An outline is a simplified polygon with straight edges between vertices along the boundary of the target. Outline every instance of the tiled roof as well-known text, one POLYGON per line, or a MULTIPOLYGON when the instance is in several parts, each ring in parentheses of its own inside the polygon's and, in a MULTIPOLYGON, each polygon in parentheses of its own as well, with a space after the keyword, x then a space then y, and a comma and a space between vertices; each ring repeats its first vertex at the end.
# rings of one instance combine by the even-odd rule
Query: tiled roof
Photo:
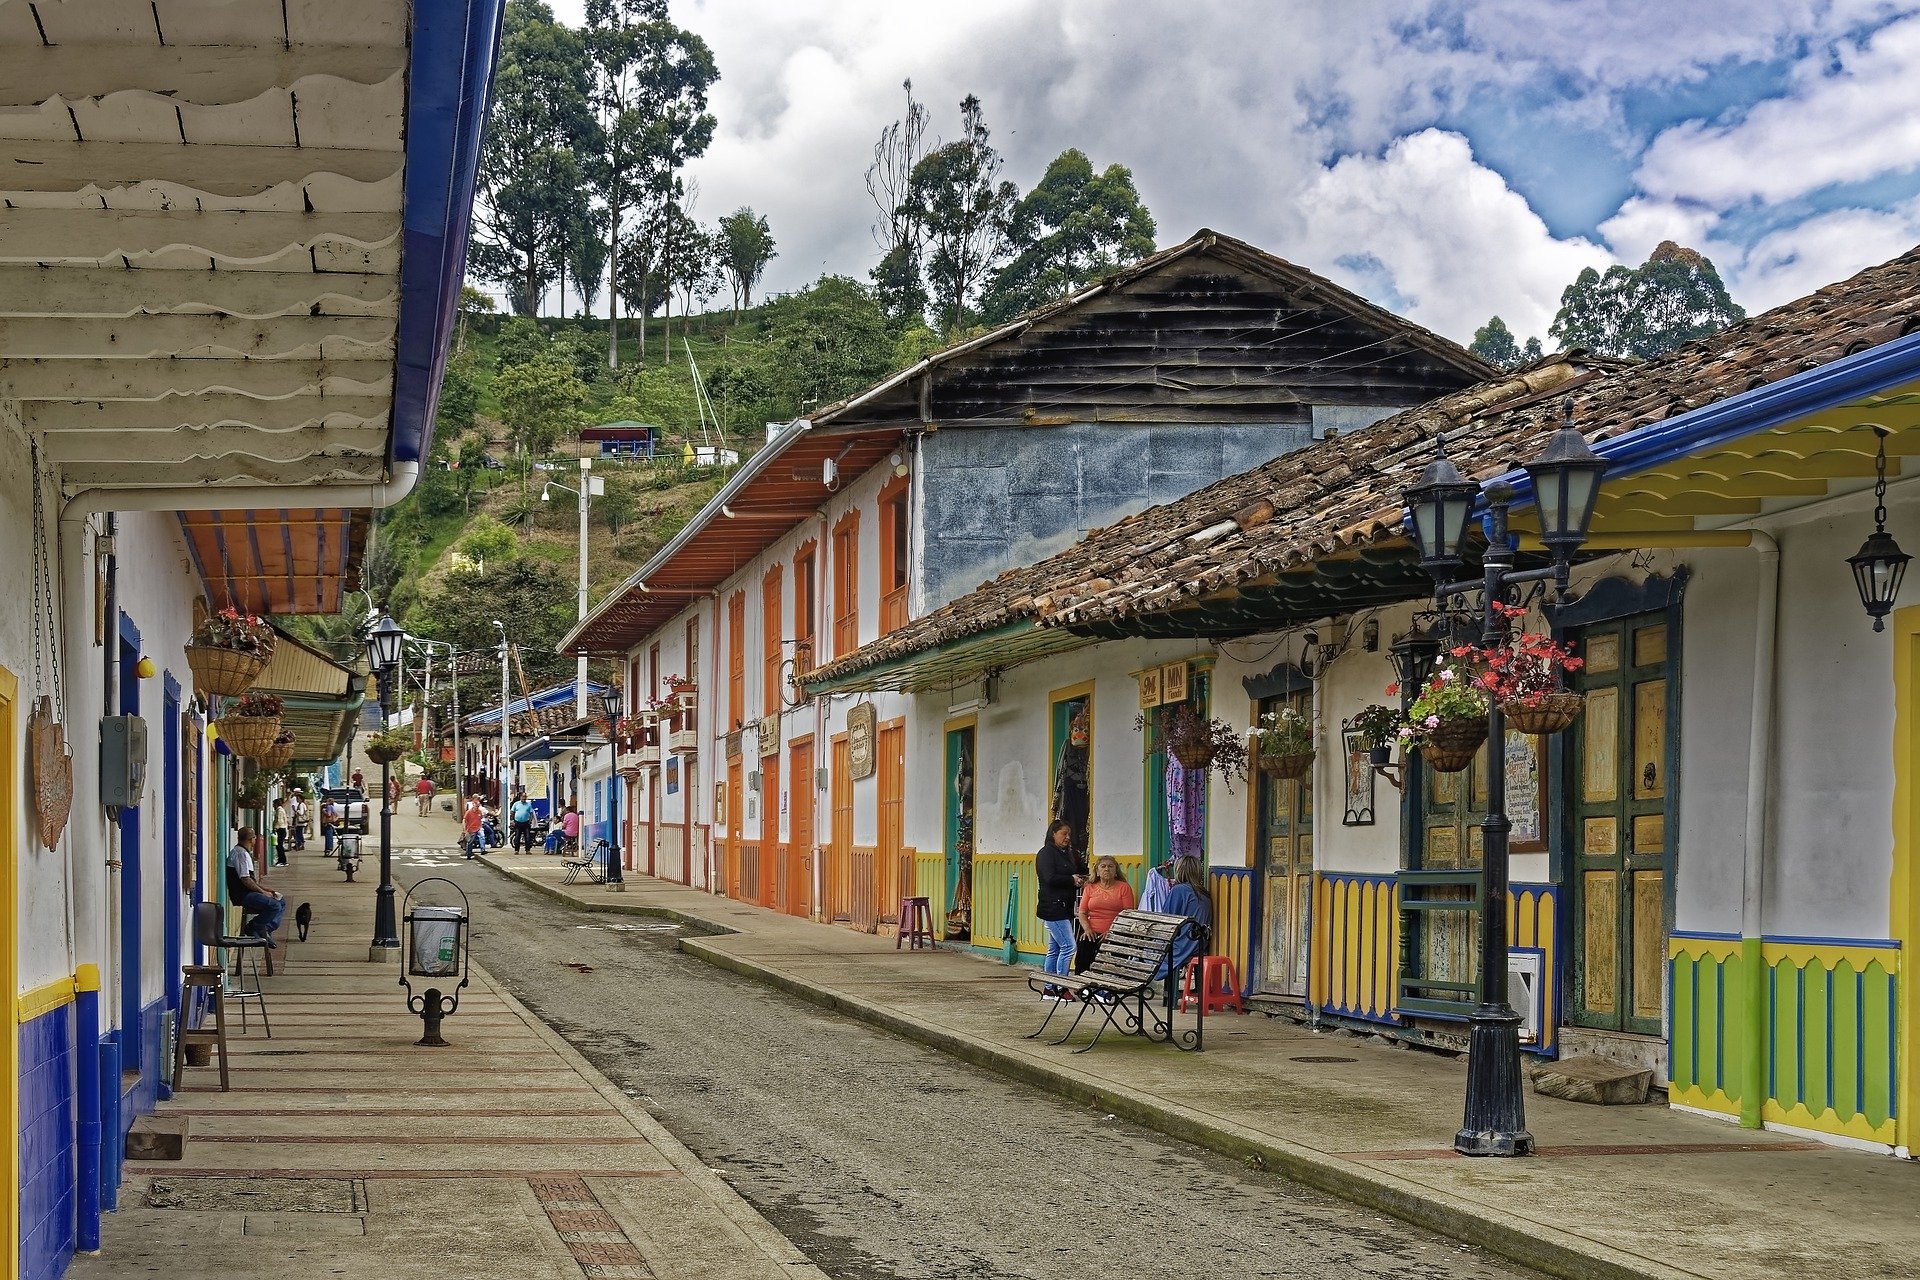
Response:
POLYGON ((1445 434, 1450 454, 1464 473, 1484 480, 1532 455, 1559 422, 1559 401, 1571 394, 1576 425, 1593 439, 1617 436, 1899 337, 1920 325, 1920 248, 1649 362, 1631 365, 1569 353, 1410 409, 1352 434, 1325 440, 1094 532, 1057 556, 1013 571, 812 673, 807 683, 828 682, 916 652, 1015 623, 1097 628, 1128 615, 1164 611, 1273 573, 1403 540, 1401 493, 1431 458, 1435 435, 1445 434))

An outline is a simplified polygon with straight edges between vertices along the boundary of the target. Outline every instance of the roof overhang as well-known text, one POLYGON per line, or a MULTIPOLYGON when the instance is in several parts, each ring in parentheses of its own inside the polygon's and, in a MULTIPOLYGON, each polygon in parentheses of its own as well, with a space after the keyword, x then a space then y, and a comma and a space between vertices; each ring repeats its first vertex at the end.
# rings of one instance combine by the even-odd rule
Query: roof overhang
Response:
POLYGON ((593 750, 608 745, 608 738, 596 735, 546 734, 513 751, 509 758, 517 762, 549 760, 556 756, 584 750, 593 750))
POLYGON ((886 458, 903 437, 907 424, 855 429, 818 428, 804 419, 788 424, 736 471, 710 501, 631 577, 599 603, 559 642, 558 651, 569 654, 623 654, 701 596, 709 595, 791 529, 814 517, 834 491, 822 479, 829 461, 841 477, 858 476, 886 458))
POLYGON ((293 762, 298 765, 317 766, 338 759, 350 741, 365 702, 366 677, 359 669, 341 664, 281 631, 272 657, 254 685, 254 691, 278 697, 283 701, 282 726, 295 734, 293 762))
POLYGON ((954 689, 989 674, 1091 645, 1096 640, 1061 629, 1043 629, 1028 619, 922 650, 818 684, 801 677, 799 682, 808 696, 879 691, 921 692, 954 689))
POLYGON ((325 500, 327 487, 375 485, 426 454, 463 268, 477 154, 498 34, 501 0, 298 0, 252 6, 219 0, 107 0, 36 6, 14 0, 0 13, 0 329, 0 399, 11 400, 68 493, 143 495, 150 510, 206 507, 219 487, 285 489, 287 506, 262 510, 254 499, 187 528, 214 601, 262 612, 334 611, 366 538, 365 516, 325 500), (173 508, 151 501, 178 490, 173 508))

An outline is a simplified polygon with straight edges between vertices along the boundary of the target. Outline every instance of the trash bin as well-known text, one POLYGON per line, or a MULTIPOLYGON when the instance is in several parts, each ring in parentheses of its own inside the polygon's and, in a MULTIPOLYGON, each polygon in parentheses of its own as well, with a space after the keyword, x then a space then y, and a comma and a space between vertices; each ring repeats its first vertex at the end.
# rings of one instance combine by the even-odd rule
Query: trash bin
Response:
POLYGON ((443 977, 458 975, 461 967, 461 936, 465 921, 464 911, 460 907, 419 905, 414 907, 408 917, 410 929, 409 972, 414 976, 443 977))

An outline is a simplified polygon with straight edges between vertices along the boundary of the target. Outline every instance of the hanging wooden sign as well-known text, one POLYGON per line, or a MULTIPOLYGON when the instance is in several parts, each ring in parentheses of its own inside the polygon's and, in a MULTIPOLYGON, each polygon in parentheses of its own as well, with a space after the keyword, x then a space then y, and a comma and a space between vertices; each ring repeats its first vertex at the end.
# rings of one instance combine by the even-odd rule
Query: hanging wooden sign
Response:
POLYGON ((850 708, 847 714, 846 723, 849 746, 850 776, 857 781, 873 775, 876 767, 875 746, 876 714, 874 704, 862 701, 850 708))
POLYGON ((777 715, 770 715, 760 721, 758 727, 758 754, 761 758, 778 754, 781 744, 781 721, 777 715))
POLYGON ((50 697, 42 696, 36 703, 28 721, 28 755, 37 833, 43 846, 50 850, 56 847, 70 815, 73 795, 72 761, 65 744, 63 727, 55 717, 50 697))

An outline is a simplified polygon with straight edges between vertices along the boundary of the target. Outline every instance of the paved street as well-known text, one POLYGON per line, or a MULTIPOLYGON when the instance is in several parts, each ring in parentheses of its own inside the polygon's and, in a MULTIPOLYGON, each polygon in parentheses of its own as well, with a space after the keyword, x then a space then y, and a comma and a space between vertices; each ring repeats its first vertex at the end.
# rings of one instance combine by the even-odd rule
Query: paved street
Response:
MULTIPOLYGON (((476 957, 504 984, 736 1188, 824 1271, 847 1280, 943 1280, 962 1277, 1078 1277, 1123 1267, 1137 1275, 1431 1277, 1531 1275, 1408 1225, 1362 1210, 831 1014, 675 951, 678 930, 661 921, 580 913, 475 864, 424 856, 407 862, 446 866, 474 898, 476 957)), ((405 865, 400 879, 413 879, 425 866, 405 865)))

